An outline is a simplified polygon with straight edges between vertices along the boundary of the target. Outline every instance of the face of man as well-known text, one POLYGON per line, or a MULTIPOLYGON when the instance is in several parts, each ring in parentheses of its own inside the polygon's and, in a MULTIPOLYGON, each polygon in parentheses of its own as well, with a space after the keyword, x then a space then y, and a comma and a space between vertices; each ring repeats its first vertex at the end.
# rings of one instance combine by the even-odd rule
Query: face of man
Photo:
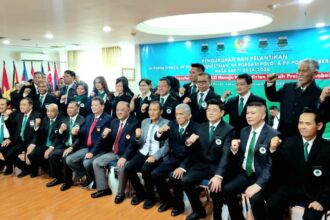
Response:
POLYGON ((209 122, 213 124, 217 122, 223 117, 224 113, 223 109, 222 111, 219 106, 215 104, 209 104, 207 107, 206 111, 206 115, 209 122))
POLYGON ((47 91, 48 87, 47 89, 47 84, 43 82, 41 83, 39 83, 38 86, 38 90, 40 94, 44 95, 47 91))
POLYGON ((195 67, 191 67, 189 74, 190 81, 194 83, 198 82, 197 81, 199 72, 197 68, 195 67))
POLYGON ((261 106, 248 106, 247 109, 246 116, 247 122, 251 127, 256 128, 257 128, 263 123, 266 116, 265 107, 261 106))
POLYGON ((70 117, 73 117, 78 114, 79 110, 79 107, 77 105, 73 103, 69 103, 67 108, 67 112, 70 117))
POLYGON ((315 118, 316 117, 315 114, 311 113, 304 113, 300 115, 299 119, 298 128, 301 135, 304 139, 309 140, 313 139, 316 136, 318 131, 322 129, 323 125, 323 123, 316 123, 315 118))
POLYGON ((175 115, 177 123, 182 126, 186 124, 190 119, 191 118, 191 114, 189 114, 182 108, 178 108, 180 109, 176 109, 176 111, 175 115))
POLYGON ((7 101, 4 99, 0 99, 0 113, 4 113, 7 109, 7 101))
POLYGON ((211 82, 207 75, 201 75, 203 76, 198 76, 197 85, 198 89, 200 92, 204 92, 208 90, 211 84, 211 82))
POLYGON ((130 110, 128 106, 126 105, 129 105, 125 102, 118 102, 117 106, 116 107, 116 114, 118 119, 120 120, 124 120, 129 116, 130 110))
POLYGON ((93 114, 98 115, 102 114, 104 109, 104 105, 101 105, 99 101, 97 100, 93 100, 92 102, 91 109, 93 113, 93 114))
POLYGON ((236 82, 236 90, 239 95, 243 96, 248 93, 251 87, 251 85, 247 84, 246 80, 244 79, 237 79, 236 82))
POLYGON ((53 106, 52 104, 48 106, 47 111, 46 113, 48 118, 50 119, 54 119, 58 114, 58 109, 54 104, 53 106))
POLYGON ((168 85, 166 81, 159 81, 158 87, 158 91, 161 97, 162 96, 166 96, 169 92, 171 87, 168 85))
POLYGON ((306 63, 303 62, 299 64, 298 71, 298 82, 299 86, 304 87, 308 86, 312 81, 314 77, 314 76, 317 72, 306 63))
POLYGON ((271 116, 274 117, 276 117, 278 115, 278 111, 274 109, 270 109, 269 111, 271 116))
POLYGON ((150 104, 148 112, 149 116, 152 121, 157 121, 160 117, 162 113, 161 109, 160 111, 160 106, 157 104, 154 103, 150 104))
POLYGON ((33 106, 29 104, 29 102, 25 99, 24 99, 20 101, 20 111, 24 114, 25 114, 31 111, 33 106))
POLYGON ((33 80, 34 84, 38 85, 39 82, 43 80, 42 74, 34 74, 33 80))
POLYGON ((65 83, 63 78, 61 78, 58 83, 58 86, 60 89, 65 86, 65 83))
POLYGON ((68 73, 64 73, 63 80, 64 78, 64 83, 67 85, 69 85, 73 83, 75 79, 69 74, 68 73))

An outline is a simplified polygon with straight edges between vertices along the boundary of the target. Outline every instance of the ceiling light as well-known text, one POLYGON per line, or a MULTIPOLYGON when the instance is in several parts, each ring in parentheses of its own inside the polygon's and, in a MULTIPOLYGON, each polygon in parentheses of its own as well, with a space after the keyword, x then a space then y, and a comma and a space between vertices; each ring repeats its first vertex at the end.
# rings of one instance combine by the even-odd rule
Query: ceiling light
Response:
POLYGON ((53 39, 54 38, 53 34, 49 33, 48 33, 43 36, 48 39, 53 39))
POLYGON ((238 33, 237 32, 233 32, 232 31, 231 36, 238 36, 238 33))
POLYGON ((103 29, 104 32, 111 32, 111 30, 112 30, 110 26, 104 26, 103 29))
POLYGON ((173 37, 169 37, 168 40, 168 42, 173 42, 174 40, 174 38, 173 37))
POLYGON ((315 27, 318 28, 320 28, 325 27, 325 23, 321 22, 317 23, 316 23, 315 27))
POLYGON ((299 0, 297 1, 301 4, 309 4, 314 1, 312 0, 299 0))
POLYGON ((183 36, 200 35, 207 35, 228 33, 241 31, 253 29, 265 26, 271 23, 273 19, 269 16, 264 14, 257 13, 229 12, 223 12, 221 13, 210 13, 190 14, 171 16, 158 18, 147 20, 137 25, 136 28, 140 31, 152 34, 165 35, 179 35, 183 36))
POLYGON ((10 41, 8 40, 3 40, 2 43, 6 45, 9 45, 10 43, 10 41))
POLYGON ((320 40, 324 41, 325 40, 329 39, 330 37, 329 35, 324 35, 320 37, 320 40))
POLYGON ((192 45, 191 41, 186 41, 185 43, 186 47, 190 47, 192 45))

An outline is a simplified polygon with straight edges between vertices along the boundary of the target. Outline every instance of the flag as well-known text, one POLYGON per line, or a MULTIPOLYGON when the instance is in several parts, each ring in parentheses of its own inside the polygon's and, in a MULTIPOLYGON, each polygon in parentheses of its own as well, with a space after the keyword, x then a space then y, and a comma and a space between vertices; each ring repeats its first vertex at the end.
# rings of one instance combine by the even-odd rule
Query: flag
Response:
POLYGON ((56 66, 56 62, 54 62, 54 88, 55 90, 58 89, 58 82, 59 78, 56 66))
POLYGON ((25 62, 23 62, 23 70, 22 81, 28 81, 29 79, 28 74, 26 68, 25 62))
POLYGON ((14 60, 13 63, 13 70, 12 85, 12 90, 15 91, 16 89, 16 85, 15 87, 16 83, 17 83, 19 82, 18 77, 17 69, 16 68, 14 60))
POLYGON ((43 77, 45 74, 43 64, 42 62, 41 64, 41 70, 43 77))
POLYGON ((54 91, 54 87, 52 74, 49 62, 48 61, 48 66, 47 81, 50 86, 51 86, 52 90, 53 91, 54 91))
POLYGON ((8 99, 9 101, 10 99, 10 88, 7 74, 5 65, 5 61, 3 61, 3 68, 2 83, 2 95, 3 97, 8 99))
POLYGON ((32 61, 31 62, 31 76, 34 77, 34 69, 32 61))

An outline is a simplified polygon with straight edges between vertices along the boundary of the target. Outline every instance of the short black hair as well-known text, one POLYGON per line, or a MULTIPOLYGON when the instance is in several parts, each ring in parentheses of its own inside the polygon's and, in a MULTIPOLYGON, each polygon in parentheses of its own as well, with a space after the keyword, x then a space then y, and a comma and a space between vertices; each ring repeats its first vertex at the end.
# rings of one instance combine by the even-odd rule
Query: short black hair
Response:
POLYGON ((277 106, 273 105, 274 106, 270 106, 269 110, 277 110, 278 112, 279 108, 277 106))
POLYGON ((162 78, 158 81, 160 82, 161 81, 165 81, 170 88, 171 86, 171 84, 169 79, 165 77, 162 78))
POLYGON ((140 82, 144 82, 148 85, 151 85, 152 83, 153 82, 149 79, 146 78, 142 79, 139 81, 139 85, 142 83, 140 82))
POLYGON ((66 70, 65 69, 64 74, 67 74, 74 78, 76 77, 76 73, 74 71, 70 70, 66 70))
POLYGON ((84 82, 81 81, 76 84, 76 88, 79 88, 77 87, 82 86, 84 88, 85 92, 85 94, 88 94, 88 84, 84 82))
POLYGON ((155 104, 158 105, 160 110, 162 111, 163 109, 163 107, 159 101, 155 100, 154 100, 150 102, 149 107, 151 104, 155 104))
POLYGON ((203 64, 197 63, 193 63, 192 62, 191 67, 197 68, 199 71, 200 72, 204 72, 205 70, 205 68, 203 64))
POLYGON ((245 74, 239 74, 237 77, 237 79, 244 79, 248 85, 251 85, 253 81, 251 76, 249 74, 243 73, 245 74))
POLYGON ((97 96, 94 96, 92 99, 92 101, 97 101, 102 105, 106 104, 105 103, 104 101, 101 97, 97 96))
POLYGON ((8 98, 0 97, 0 100, 5 100, 7 106, 11 105, 10 104, 10 100, 6 99, 8 98))
POLYGON ((219 106, 220 110, 225 110, 224 104, 220 99, 216 99, 214 98, 207 101, 207 106, 211 105, 215 105, 219 106))
POLYGON ((33 106, 33 100, 32 99, 28 97, 23 97, 25 98, 21 99, 21 102, 23 100, 27 100, 28 104, 32 106, 33 106))
POLYGON ((323 120, 321 116, 317 110, 313 108, 308 107, 304 107, 304 108, 301 114, 299 115, 301 115, 305 113, 306 113, 314 114, 315 118, 314 116, 316 124, 320 122, 323 122, 323 120))
POLYGON ((197 75, 199 76, 207 76, 210 81, 212 80, 211 77, 212 76, 208 73, 202 72, 197 75))
POLYGON ((33 73, 35 74, 33 76, 37 75, 41 75, 42 77, 46 74, 41 73, 43 72, 37 71, 33 73))
POLYGON ((69 106, 71 104, 75 105, 76 107, 80 108, 80 104, 79 106, 78 102, 74 101, 70 101, 68 105, 69 106))

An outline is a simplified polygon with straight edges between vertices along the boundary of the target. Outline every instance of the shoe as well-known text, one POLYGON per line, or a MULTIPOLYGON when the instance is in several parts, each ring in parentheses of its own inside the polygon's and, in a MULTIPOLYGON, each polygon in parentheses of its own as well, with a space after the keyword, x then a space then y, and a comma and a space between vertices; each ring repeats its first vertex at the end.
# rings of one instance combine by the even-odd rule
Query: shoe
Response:
POLYGON ((36 173, 30 173, 30 177, 33 178, 37 177, 39 175, 36 173))
POLYGON ((80 185, 82 188, 87 188, 91 183, 92 182, 87 179, 86 179, 82 181, 80 185))
POLYGON ((52 187, 62 183, 63 182, 59 180, 55 178, 56 179, 54 179, 50 182, 45 185, 48 187, 52 187))
POLYGON ((21 178, 27 176, 29 173, 29 171, 22 171, 16 176, 19 178, 21 178))
POLYGON ((139 198, 138 196, 134 196, 136 197, 132 198, 131 203, 131 205, 137 205, 145 199, 143 198, 139 198))
POLYGON ((171 216, 173 216, 174 217, 179 215, 184 212, 184 208, 178 208, 180 209, 174 208, 171 212, 171 216))
POLYGON ((205 218, 206 217, 206 213, 204 209, 203 211, 199 212, 194 212, 187 216, 186 219, 187 220, 197 220, 201 218, 205 218))
POLYGON ((13 174, 13 169, 7 169, 4 171, 4 175, 9 175, 13 174))
POLYGON ((158 212, 163 212, 167 210, 172 207, 172 205, 167 203, 161 203, 159 209, 158 207, 158 212))
POLYGON ((114 202, 116 203, 114 204, 119 204, 123 202, 125 198, 125 196, 117 195, 115 198, 114 202))
POLYGON ((65 191, 69 189, 73 184, 74 183, 63 183, 60 188, 61 191, 65 191))
POLYGON ((146 209, 151 209, 155 204, 156 203, 155 200, 152 200, 149 199, 145 200, 145 201, 143 205, 143 208, 146 209))
POLYGON ((107 195, 111 195, 112 193, 111 189, 107 189, 105 190, 100 190, 96 192, 91 194, 91 198, 97 198, 102 197, 107 195))

